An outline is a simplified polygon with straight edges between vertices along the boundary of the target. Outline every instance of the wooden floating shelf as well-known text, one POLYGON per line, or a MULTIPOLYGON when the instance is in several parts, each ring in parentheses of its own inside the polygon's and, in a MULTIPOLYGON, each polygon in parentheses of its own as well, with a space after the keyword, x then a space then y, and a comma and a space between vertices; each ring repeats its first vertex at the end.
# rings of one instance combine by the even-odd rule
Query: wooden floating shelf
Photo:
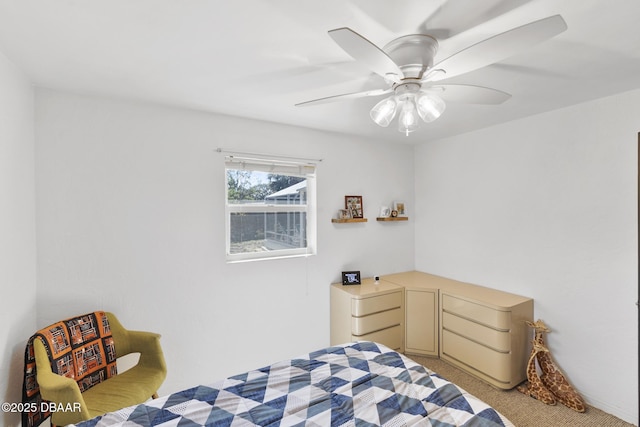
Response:
POLYGON ((333 218, 331 221, 334 223, 351 223, 366 222, 369 221, 365 218, 359 218, 341 219, 333 218))
POLYGON ((407 221, 408 219, 408 217, 377 217, 376 220, 379 221, 407 221))

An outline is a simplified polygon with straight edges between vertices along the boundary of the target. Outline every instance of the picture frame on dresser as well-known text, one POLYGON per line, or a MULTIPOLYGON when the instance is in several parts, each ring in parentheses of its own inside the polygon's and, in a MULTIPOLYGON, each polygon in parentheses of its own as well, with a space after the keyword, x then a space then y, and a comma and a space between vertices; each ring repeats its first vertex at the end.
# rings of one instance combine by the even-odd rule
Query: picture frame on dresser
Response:
POLYGON ((361 278, 360 271, 343 271, 342 274, 342 284, 346 286, 347 285, 360 285, 361 283, 361 278))

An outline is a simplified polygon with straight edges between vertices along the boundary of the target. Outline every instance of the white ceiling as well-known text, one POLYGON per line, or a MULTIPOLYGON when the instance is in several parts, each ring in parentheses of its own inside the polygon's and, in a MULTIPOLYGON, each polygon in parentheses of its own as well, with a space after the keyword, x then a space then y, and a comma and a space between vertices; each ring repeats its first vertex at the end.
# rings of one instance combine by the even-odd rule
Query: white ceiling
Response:
POLYGON ((363 136, 403 143, 413 143, 460 133, 640 87, 640 0, 232 0, 0 0, 0 51, 28 75, 37 86, 73 92, 146 101, 363 136), (295 107, 296 102, 384 86, 384 80, 350 58, 327 34, 327 30, 348 26, 381 47, 394 38, 426 28, 442 36, 436 61, 479 41, 512 28, 555 14, 562 14, 569 28, 564 33, 499 63, 444 81, 486 86, 510 93, 514 96, 501 106, 481 106, 450 103, 442 117, 407 137, 397 131, 394 123, 386 130, 371 122, 368 111, 379 98, 365 98, 315 106, 295 107))

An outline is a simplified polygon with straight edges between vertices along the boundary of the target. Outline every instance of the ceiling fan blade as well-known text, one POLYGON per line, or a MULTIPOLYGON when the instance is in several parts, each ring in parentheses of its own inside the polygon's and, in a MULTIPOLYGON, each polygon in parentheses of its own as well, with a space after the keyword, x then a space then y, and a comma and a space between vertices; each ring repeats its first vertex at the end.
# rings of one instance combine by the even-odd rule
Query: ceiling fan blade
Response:
POLYGON ((500 61, 522 51, 527 48, 561 33, 567 29, 567 24, 560 15, 554 15, 504 32, 470 46, 456 53, 434 65, 432 69, 441 69, 446 72, 434 76, 430 81, 437 81, 466 73, 500 61))
POLYGON ((506 13, 511 10, 518 8, 532 0, 485 0, 478 2, 470 2, 467 0, 446 0, 425 20, 419 28, 419 31, 434 36, 440 40, 447 39, 495 18, 506 13), (463 15, 460 11, 464 11, 463 15))
POLYGON ((336 95, 317 99, 303 102, 295 104, 295 106, 308 106, 334 102, 339 101, 364 97, 376 96, 380 96, 391 92, 393 91, 392 87, 387 89, 381 89, 358 92, 353 93, 336 95))
MULTIPOLYGON (((347 7, 352 6, 351 10, 355 9, 365 16, 372 20, 378 25, 383 27, 395 34, 408 34, 415 33, 425 16, 431 16, 436 8, 438 3, 442 1, 406 0, 397 0, 393 1, 385 0, 350 0, 347 7)), ((464 8, 458 10, 458 19, 460 10, 467 11, 469 5, 464 5, 464 8)))
POLYGON ((402 70, 399 67, 386 53, 364 37, 350 29, 345 27, 332 30, 328 32, 335 42, 352 57, 366 65, 370 70, 387 79, 397 82, 404 77, 402 70))
POLYGON ((441 97, 448 102, 454 102, 474 104, 479 104, 496 105, 504 102, 511 98, 511 95, 502 91, 486 87, 471 85, 460 85, 448 84, 444 85, 431 86, 426 90, 438 90, 441 97))

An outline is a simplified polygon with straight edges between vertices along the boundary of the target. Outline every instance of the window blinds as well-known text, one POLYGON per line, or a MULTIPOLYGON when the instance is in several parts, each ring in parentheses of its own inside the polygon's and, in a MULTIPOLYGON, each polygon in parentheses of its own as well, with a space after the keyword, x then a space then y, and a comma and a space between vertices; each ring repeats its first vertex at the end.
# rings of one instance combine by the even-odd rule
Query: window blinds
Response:
POLYGON ((227 155, 225 158, 226 169, 261 171, 259 172, 306 177, 315 175, 316 163, 289 160, 286 160, 235 156, 236 155, 227 155))

